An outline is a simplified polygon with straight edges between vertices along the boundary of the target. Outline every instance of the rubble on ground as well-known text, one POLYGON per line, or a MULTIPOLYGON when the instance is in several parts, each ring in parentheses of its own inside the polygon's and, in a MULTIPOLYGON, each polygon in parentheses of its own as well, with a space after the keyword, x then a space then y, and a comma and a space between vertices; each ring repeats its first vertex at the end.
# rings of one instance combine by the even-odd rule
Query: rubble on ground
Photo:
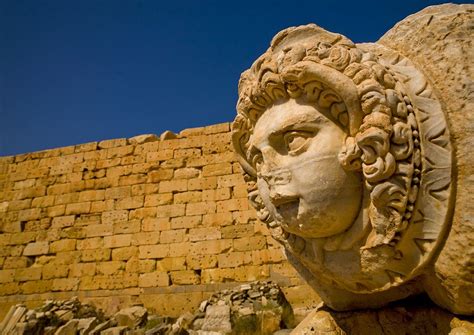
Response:
POLYGON ((102 311, 89 304, 83 304, 75 297, 65 301, 58 301, 48 300, 42 306, 35 309, 29 309, 22 305, 12 306, 4 319, 0 324, 0 333, 6 335, 150 335, 215 335, 234 334, 271 335, 283 330, 287 330, 294 325, 293 310, 278 285, 268 281, 258 281, 252 283, 244 284, 229 290, 225 290, 215 293, 208 299, 203 301, 194 313, 185 313, 178 318, 153 315, 145 308, 141 306, 134 306, 122 309, 113 316, 105 316, 102 311))

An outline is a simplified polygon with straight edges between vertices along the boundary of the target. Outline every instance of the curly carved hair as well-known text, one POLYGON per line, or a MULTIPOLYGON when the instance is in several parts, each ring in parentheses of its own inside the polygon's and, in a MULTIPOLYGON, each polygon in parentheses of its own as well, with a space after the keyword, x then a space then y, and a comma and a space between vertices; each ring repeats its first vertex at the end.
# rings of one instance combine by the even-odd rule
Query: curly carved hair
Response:
MULTIPOLYGON (((239 99, 237 105, 238 114, 233 123, 233 143, 249 181, 249 197, 256 208, 262 213, 262 205, 255 194, 256 171, 248 150, 248 141, 259 117, 276 101, 294 98, 301 98, 313 105, 347 133, 347 138, 338 159, 346 170, 361 170, 371 198, 370 216, 374 234, 371 245, 392 243, 408 223, 416 196, 418 179, 415 175, 419 172, 419 143, 417 139, 417 125, 411 104, 402 85, 388 67, 381 65, 376 56, 358 47, 344 36, 328 32, 314 25, 287 28, 275 36, 269 49, 255 61, 251 68, 242 73, 239 83, 239 99)), ((271 224, 272 219, 264 216, 260 218, 271 224)))

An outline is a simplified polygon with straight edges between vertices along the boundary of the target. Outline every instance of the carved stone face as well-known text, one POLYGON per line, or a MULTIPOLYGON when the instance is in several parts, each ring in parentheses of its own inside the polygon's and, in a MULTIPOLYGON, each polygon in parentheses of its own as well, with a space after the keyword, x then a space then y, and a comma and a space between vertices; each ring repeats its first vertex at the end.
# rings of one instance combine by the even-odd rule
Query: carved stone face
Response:
POLYGON ((336 124, 321 113, 313 106, 299 100, 291 99, 276 103, 266 110, 257 122, 250 143, 250 154, 257 169, 257 183, 263 202, 277 223, 287 231, 306 238, 317 238, 331 236, 342 232, 350 227, 359 212, 362 199, 362 183, 360 173, 343 170, 339 162, 338 155, 343 145, 346 135, 336 124))

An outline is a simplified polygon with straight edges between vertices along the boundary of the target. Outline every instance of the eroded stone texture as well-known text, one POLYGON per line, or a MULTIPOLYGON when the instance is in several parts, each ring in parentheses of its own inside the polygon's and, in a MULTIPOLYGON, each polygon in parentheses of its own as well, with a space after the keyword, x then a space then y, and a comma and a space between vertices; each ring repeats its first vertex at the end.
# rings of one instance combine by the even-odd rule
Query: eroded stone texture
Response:
POLYGON ((471 57, 474 53, 472 47, 473 5, 445 5, 429 8, 403 21, 385 35, 379 43, 356 45, 342 35, 331 33, 315 25, 288 28, 275 36, 269 49, 240 77, 239 88, 238 115, 233 124, 233 141, 248 183, 250 203, 257 209, 259 218, 268 224, 274 237, 284 245, 290 261, 330 307, 339 310, 379 306, 425 291, 438 304, 458 314, 474 314, 472 192, 472 152, 473 126, 471 57))
POLYGON ((295 328, 292 334, 299 335, 362 335, 369 334, 373 335, 396 334, 419 334, 442 335, 449 334, 453 335, 470 334, 474 333, 474 324, 470 321, 459 318, 421 298, 417 298, 398 302, 389 306, 375 310, 361 310, 342 312, 336 312, 326 308, 320 308, 315 310, 301 323, 295 328))

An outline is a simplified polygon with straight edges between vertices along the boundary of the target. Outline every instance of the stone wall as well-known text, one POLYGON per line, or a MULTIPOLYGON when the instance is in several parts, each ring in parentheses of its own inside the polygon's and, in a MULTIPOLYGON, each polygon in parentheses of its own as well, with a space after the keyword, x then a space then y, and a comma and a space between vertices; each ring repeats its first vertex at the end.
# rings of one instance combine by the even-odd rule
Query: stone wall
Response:
POLYGON ((288 300, 295 306, 313 305, 319 299, 303 282, 286 260, 279 245, 271 238, 265 226, 256 219, 254 210, 249 207, 245 183, 230 144, 229 123, 184 130, 175 138, 169 134, 161 139, 150 135, 102 141, 14 156, 0 158, 0 318, 12 305, 22 301, 33 307, 46 299, 65 299, 75 295, 110 312, 127 305, 140 303, 160 314, 173 315, 196 308, 200 301, 215 291, 244 282, 260 279, 272 279, 282 285, 288 300))

